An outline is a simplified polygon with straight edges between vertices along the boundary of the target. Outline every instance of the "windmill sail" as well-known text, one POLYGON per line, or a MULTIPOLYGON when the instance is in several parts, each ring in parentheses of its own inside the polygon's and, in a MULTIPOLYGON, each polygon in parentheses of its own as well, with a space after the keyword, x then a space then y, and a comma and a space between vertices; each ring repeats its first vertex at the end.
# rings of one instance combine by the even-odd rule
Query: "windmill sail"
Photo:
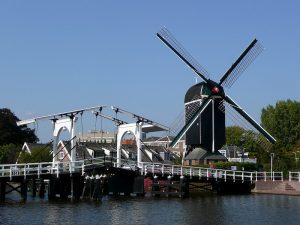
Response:
POLYGON ((223 76, 220 81, 219 84, 220 85, 224 84, 227 88, 230 88, 233 84, 246 69, 255 59, 263 50, 263 48, 261 44, 255 39, 250 43, 250 44, 235 62, 223 76))
MULTIPOLYGON (((172 35, 165 27, 156 35, 179 57, 198 75, 204 80, 204 82, 209 89, 210 93, 206 99, 204 99, 198 110, 192 114, 191 118, 187 121, 185 125, 180 131, 174 139, 170 146, 170 147, 174 147, 178 142, 186 133, 197 120, 199 116, 207 107, 210 103, 215 101, 215 98, 223 99, 233 106, 236 111, 241 115, 265 137, 272 143, 274 143, 277 141, 251 117, 228 96, 225 93, 222 85, 227 87, 231 87, 232 85, 251 63, 263 50, 262 46, 255 38, 235 62, 229 69, 222 77, 219 83, 217 83, 209 78, 209 76, 207 72, 184 48, 172 35)), ((220 129, 215 129, 215 121, 222 121, 217 119, 218 115, 216 115, 212 109, 212 116, 205 118, 213 121, 210 123, 206 123, 212 125, 212 139, 211 148, 214 153, 215 148, 214 139, 216 135, 215 131, 225 132, 225 123, 220 124, 220 129)), ((221 139, 220 143, 226 141, 221 139)), ((201 140, 199 142, 201 145, 201 140)))
POLYGON ((191 56, 189 52, 174 38, 170 31, 169 32, 166 28, 162 28, 157 34, 158 37, 180 58, 197 74, 205 81, 207 82, 209 79, 209 73, 197 62, 195 58, 191 56))
POLYGON ((234 100, 227 95, 225 98, 226 102, 227 102, 231 105, 232 105, 235 110, 240 114, 254 127, 266 138, 272 143, 274 144, 276 141, 276 139, 271 135, 261 126, 248 114, 236 103, 235 104, 234 100))

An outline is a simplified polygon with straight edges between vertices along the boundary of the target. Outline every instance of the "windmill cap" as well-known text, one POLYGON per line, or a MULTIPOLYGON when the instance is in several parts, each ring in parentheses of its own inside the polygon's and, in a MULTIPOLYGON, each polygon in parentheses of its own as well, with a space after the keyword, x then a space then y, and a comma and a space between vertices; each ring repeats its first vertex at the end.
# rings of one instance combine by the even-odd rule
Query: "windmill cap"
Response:
POLYGON ((186 93, 184 102, 187 103, 201 98, 206 97, 211 94, 211 90, 208 84, 204 82, 200 82, 202 83, 199 83, 190 87, 186 93))

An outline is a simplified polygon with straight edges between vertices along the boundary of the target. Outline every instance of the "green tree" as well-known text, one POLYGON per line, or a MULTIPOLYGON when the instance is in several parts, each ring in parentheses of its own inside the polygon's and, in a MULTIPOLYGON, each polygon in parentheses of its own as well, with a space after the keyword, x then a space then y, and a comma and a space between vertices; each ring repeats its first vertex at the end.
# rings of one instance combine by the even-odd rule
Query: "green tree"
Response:
POLYGON ((5 108, 1 108, 3 109, 0 109, 0 146, 12 143, 15 144, 23 144, 25 141, 34 143, 38 141, 38 139, 33 130, 29 128, 25 125, 19 126, 17 126, 16 122, 19 121, 19 118, 15 116, 13 112, 9 109, 5 108))
POLYGON ((44 162, 51 162, 52 160, 52 155, 50 155, 50 147, 36 147, 31 150, 31 154, 27 152, 22 151, 18 159, 18 163, 27 163, 44 162))
POLYGON ((278 101, 275 106, 275 107, 270 105, 262 109, 261 119, 263 127, 267 130, 277 139, 276 148, 281 148, 285 151, 290 151, 295 144, 300 138, 300 103, 296 101, 289 100, 285 101, 278 101))
POLYGON ((18 146, 14 144, 8 144, 0 146, 0 164, 14 164, 16 161, 18 155, 21 149, 21 146, 18 146))
POLYGON ((229 145, 241 146, 242 144, 243 139, 246 132, 246 130, 238 126, 228 126, 230 127, 226 127, 226 144, 229 145))

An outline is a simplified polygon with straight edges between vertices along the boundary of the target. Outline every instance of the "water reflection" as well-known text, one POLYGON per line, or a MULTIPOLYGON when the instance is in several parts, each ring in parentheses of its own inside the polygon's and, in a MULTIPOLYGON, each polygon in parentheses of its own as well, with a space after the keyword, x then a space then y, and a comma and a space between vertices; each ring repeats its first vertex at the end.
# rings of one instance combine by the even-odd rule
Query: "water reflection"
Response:
POLYGON ((25 204, 20 204, 15 202, 0 204, 0 224, 109 224, 116 225, 123 224, 152 225, 160 224, 173 225, 178 224, 182 225, 195 224, 216 224, 220 225, 235 224, 245 224, 249 225, 264 224, 299 224, 300 217, 296 210, 300 208, 300 196, 260 195, 252 194, 254 195, 226 196, 207 196, 193 197, 184 199, 172 198, 147 198, 107 197, 101 202, 96 203, 91 201, 72 202, 68 201, 48 201, 47 199, 41 200, 37 198, 33 199, 29 198, 25 204))

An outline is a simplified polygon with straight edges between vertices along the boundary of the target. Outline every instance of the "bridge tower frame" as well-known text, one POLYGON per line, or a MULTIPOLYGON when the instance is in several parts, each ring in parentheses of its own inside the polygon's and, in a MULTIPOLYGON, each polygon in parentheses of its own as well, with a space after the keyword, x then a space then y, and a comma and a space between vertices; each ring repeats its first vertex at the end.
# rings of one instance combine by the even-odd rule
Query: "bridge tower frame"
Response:
POLYGON ((135 122, 137 123, 123 124, 122 124, 118 126, 117 139, 117 167, 121 167, 121 145, 122 139, 127 132, 131 132, 135 137, 137 148, 137 165, 139 168, 141 161, 142 163, 141 152, 141 147, 142 130, 143 122, 135 122))
POLYGON ((75 116, 69 116, 68 118, 58 119, 52 119, 53 127, 53 134, 52 132, 53 138, 53 166, 57 160, 56 161, 57 151, 57 146, 59 139, 60 132, 66 129, 68 130, 71 135, 71 162, 77 161, 76 160, 76 134, 75 136, 76 128, 76 122, 78 118, 75 116))

